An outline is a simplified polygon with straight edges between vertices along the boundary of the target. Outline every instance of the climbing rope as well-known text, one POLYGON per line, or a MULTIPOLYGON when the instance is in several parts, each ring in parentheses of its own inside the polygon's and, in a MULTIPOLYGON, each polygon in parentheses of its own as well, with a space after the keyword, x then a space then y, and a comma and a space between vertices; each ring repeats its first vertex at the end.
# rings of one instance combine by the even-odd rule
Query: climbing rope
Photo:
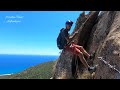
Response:
POLYGON ((75 56, 75 62, 76 68, 76 72, 75 72, 78 77, 79 70, 79 66, 78 63, 77 56, 75 56))
POLYGON ((110 66, 108 67, 119 73, 120 75, 120 71, 114 67, 116 66, 114 65, 112 65, 108 63, 108 62, 103 59, 103 57, 98 57, 99 60, 100 58, 100 62, 101 60, 104 64, 110 66))

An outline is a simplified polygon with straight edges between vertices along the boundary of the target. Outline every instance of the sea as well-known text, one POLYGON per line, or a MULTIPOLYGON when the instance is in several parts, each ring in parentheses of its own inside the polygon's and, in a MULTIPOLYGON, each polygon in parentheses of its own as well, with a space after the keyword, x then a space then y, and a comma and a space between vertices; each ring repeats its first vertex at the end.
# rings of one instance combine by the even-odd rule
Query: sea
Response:
POLYGON ((0 57, 0 75, 8 75, 15 74, 27 69, 28 68, 42 63, 52 61, 57 60, 59 56, 55 55, 13 55, 1 54, 0 57))

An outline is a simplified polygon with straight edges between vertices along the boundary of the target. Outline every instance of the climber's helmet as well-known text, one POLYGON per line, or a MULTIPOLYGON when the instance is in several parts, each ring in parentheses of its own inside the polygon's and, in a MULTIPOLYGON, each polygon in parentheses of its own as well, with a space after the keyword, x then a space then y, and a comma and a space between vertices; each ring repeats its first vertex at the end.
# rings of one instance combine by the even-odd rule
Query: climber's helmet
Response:
POLYGON ((69 31, 73 23, 71 20, 67 20, 69 21, 66 21, 66 29, 69 31))
POLYGON ((66 21, 66 25, 68 25, 72 26, 73 22, 71 20, 67 20, 69 21, 66 21))

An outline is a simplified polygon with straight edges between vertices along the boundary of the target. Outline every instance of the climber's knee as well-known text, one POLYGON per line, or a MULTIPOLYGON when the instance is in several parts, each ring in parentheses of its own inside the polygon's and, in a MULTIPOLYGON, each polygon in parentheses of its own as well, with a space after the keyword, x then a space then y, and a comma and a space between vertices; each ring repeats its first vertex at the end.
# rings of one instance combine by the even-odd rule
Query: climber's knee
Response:
POLYGON ((83 46, 80 46, 80 48, 83 48, 83 46))
POLYGON ((81 49, 79 50, 83 50, 84 49, 83 46, 78 47, 81 49))

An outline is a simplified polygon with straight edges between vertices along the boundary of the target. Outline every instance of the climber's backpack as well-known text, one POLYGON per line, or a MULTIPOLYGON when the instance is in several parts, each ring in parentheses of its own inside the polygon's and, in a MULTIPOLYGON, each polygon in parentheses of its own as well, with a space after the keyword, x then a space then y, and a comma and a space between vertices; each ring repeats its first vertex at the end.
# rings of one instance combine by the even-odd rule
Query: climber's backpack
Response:
POLYGON ((63 41, 64 37, 62 34, 62 32, 64 29, 63 27, 60 31, 60 32, 57 38, 57 46, 59 49, 63 49, 64 47, 64 39, 63 41))

